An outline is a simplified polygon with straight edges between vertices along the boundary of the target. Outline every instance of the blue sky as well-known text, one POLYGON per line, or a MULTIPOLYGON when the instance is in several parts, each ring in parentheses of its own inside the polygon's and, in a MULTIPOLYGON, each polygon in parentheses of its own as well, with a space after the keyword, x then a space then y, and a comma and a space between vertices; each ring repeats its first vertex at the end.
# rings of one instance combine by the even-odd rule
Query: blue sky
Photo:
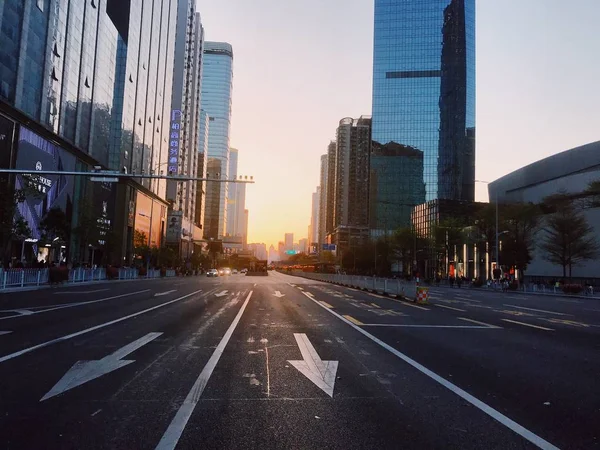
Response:
MULTIPOLYGON (((258 183, 248 187, 249 241, 271 244, 283 239, 284 232, 294 232, 296 240, 306 237, 310 216, 311 195, 319 181, 319 156, 325 152, 341 118, 371 113, 373 0, 306 0, 302 2, 275 0, 198 0, 207 40, 226 40, 234 46, 234 89, 231 145, 240 151, 240 173, 254 176, 258 183)), ((600 41, 597 30, 600 19, 600 0, 477 0, 477 179, 491 181, 515 169, 557 152, 600 139, 600 41)), ((477 186, 477 200, 487 200, 487 188, 482 184, 477 186)))

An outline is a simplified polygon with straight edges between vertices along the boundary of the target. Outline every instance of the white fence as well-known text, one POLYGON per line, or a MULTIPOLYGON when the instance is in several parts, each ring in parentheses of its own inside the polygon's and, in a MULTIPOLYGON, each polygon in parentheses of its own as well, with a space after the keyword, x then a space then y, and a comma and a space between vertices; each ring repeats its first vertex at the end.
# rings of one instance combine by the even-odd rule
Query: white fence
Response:
MULTIPOLYGON (((13 288, 37 286, 43 285, 49 283, 49 268, 38 269, 30 268, 24 269, 0 269, 0 290, 13 288)), ((80 283, 94 281, 99 281, 108 279, 105 268, 77 268, 69 270, 67 283, 80 283)), ((128 280, 142 278, 160 278, 160 270, 149 270, 146 275, 140 277, 138 269, 132 268, 118 268, 117 280, 128 280)), ((175 277, 176 273, 174 269, 166 270, 165 277, 175 277)))
POLYGON ((415 282, 410 282, 399 279, 393 279, 370 277, 351 275, 329 274, 323 274, 297 271, 292 274, 309 279, 344 285, 359 289, 365 289, 385 294, 401 296, 412 299, 416 298, 417 287, 415 282))

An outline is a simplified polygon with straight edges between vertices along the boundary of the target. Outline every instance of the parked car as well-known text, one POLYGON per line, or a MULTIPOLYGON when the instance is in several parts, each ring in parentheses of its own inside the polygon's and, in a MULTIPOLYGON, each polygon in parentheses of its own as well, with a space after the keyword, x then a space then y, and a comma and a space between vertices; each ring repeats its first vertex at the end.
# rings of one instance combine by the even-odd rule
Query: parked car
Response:
POLYGON ((238 274, 238 270, 237 269, 233 269, 232 272, 233 275, 238 274))
POLYGON ((206 276, 209 277, 217 277, 219 276, 219 272, 215 269, 210 269, 209 271, 208 269, 206 276))
POLYGON ((249 270, 245 268, 243 269, 242 269, 240 273, 242 274, 246 274, 248 271, 249 270))

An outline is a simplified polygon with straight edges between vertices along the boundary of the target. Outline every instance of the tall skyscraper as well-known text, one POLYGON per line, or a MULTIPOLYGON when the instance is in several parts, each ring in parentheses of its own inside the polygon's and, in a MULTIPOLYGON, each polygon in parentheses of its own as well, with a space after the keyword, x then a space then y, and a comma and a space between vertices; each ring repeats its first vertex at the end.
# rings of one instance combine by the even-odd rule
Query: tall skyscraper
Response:
MULTIPOLYGON (((425 197, 418 199, 419 203, 436 198, 450 198, 458 200, 474 200, 475 122, 475 0, 375 0, 373 84, 373 141, 383 145, 392 142, 423 152, 423 181, 425 185, 425 197)), ((416 193, 422 188, 419 184, 406 187, 416 193)), ((391 227, 395 228, 408 223, 393 223, 391 227)))
MULTIPOLYGON (((320 197, 319 201, 318 240, 319 247, 318 249, 320 252, 321 245, 326 242, 326 231, 328 196, 328 153, 321 156, 320 169, 320 197)), ((334 149, 335 147, 335 143, 333 143, 334 149)))
MULTIPOLYGON (((191 176, 197 176, 201 137, 205 126, 202 122, 201 103, 202 68, 204 32, 199 13, 196 12, 196 0, 179 0, 177 10, 177 24, 175 46, 172 96, 171 127, 169 146, 168 173, 191 176)), ((189 257, 193 252, 193 227, 195 226, 197 182, 193 181, 180 182, 169 180, 167 184, 167 199, 170 203, 169 218, 169 232, 167 236, 167 243, 177 248, 181 257, 189 257), (178 229, 172 229, 175 222, 178 229)))
POLYGON ((278 261, 279 259, 279 255, 277 251, 273 245, 272 244, 269 248, 268 253, 268 260, 269 262, 278 261))
MULTIPOLYGON (((83 2, 74 0, 44 1, 4 0, 0 7, 0 92, 2 120, 8 120, 17 137, 15 145, 8 149, 17 169, 30 170, 32 164, 55 170, 88 170, 96 164, 115 170, 142 173, 166 169, 169 153, 171 99, 177 4, 175 0, 83 2), (16 114, 17 109, 31 118, 26 123, 16 114)), ((90 214, 103 222, 104 232, 110 229, 117 238, 110 252, 113 263, 130 263, 132 259, 134 230, 144 234, 148 246, 160 246, 164 236, 166 216, 166 181, 132 181, 111 185, 66 177, 54 181, 40 210, 32 201, 19 204, 19 213, 28 223, 33 238, 39 238, 41 221, 50 207, 61 208, 66 214, 72 230, 77 228, 81 214, 90 214)), ((90 261, 90 247, 96 247, 95 259, 109 253, 104 239, 87 243, 81 235, 74 233, 66 244, 69 260, 90 261)))
POLYGON ((326 240, 330 240, 331 236, 334 232, 334 219, 335 199, 336 185, 335 187, 336 177, 336 156, 337 146, 335 141, 331 141, 328 147, 327 156, 327 180, 325 218, 325 224, 326 240))
MULTIPOLYGON (((229 179, 230 134, 233 76, 233 50, 229 43, 205 41, 204 48, 202 95, 202 109, 208 114, 210 130, 208 140, 208 154, 209 178, 229 179)), ((228 183, 222 183, 208 181, 206 186, 207 192, 207 208, 205 208, 205 216, 204 237, 218 239, 227 234, 227 211, 228 183), (218 198, 218 205, 214 202, 218 198), (209 196, 211 204, 209 209, 209 196)))
MULTIPOLYGON (((197 174, 197 178, 205 178, 208 170, 208 136, 210 131, 209 122, 209 118, 205 111, 201 109, 200 113, 199 136, 197 174)), ((196 183, 196 203, 194 220, 197 227, 202 228, 204 227, 204 215, 206 203, 206 181, 196 183)))
POLYGON ((371 146, 371 118, 363 116, 358 119, 345 118, 340 121, 337 131, 337 139, 335 157, 335 177, 333 199, 333 217, 332 242, 342 249, 352 246, 356 247, 368 238, 369 216, 369 161, 371 146))
MULTIPOLYGON (((246 184, 230 183, 228 189, 227 214, 227 228, 226 233, 228 236, 243 237, 245 232, 245 204, 246 184)), ((238 166, 239 150, 230 147, 229 168, 229 179, 236 179, 238 176, 238 166)))
POLYGON ((294 246, 294 237, 293 233, 285 233, 284 242, 285 248, 284 246, 285 251, 292 250, 293 250, 294 246))
POLYGON ((312 193, 311 216, 311 221, 309 229, 309 245, 319 242, 319 227, 320 207, 321 187, 317 185, 316 192, 312 193))

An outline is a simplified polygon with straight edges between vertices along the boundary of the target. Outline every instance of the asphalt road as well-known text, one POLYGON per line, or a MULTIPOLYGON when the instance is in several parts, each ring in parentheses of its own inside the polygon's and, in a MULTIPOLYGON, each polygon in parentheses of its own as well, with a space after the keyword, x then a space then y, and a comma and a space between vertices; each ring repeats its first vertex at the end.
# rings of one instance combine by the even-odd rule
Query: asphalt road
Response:
POLYGON ((370 293, 270 272, 270 277, 194 277, 65 287, 0 295, 0 449, 72 449, 323 448, 355 449, 371 448, 443 449, 600 448, 600 302, 581 300, 441 288, 432 290, 432 303, 424 307, 370 293))

